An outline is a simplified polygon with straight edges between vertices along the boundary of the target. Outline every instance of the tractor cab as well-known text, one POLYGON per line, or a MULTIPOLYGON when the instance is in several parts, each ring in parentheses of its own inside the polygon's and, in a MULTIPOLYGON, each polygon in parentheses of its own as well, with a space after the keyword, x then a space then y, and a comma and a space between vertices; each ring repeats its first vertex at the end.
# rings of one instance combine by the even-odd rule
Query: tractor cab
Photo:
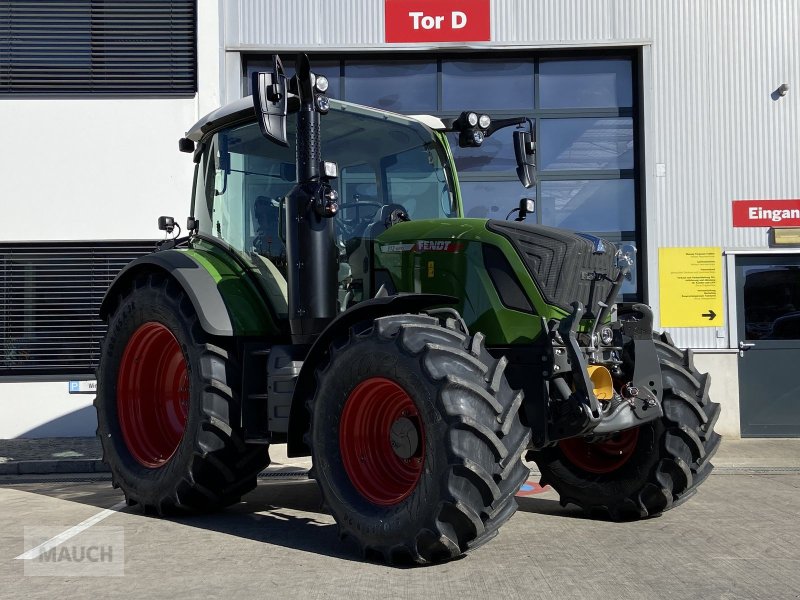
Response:
MULTIPOLYGON (((322 135, 324 158, 338 167, 337 177, 330 179, 330 185, 338 198, 338 211, 334 217, 341 310, 349 303, 363 298, 370 272, 370 249, 364 240, 372 240, 394 223, 462 216, 461 204, 451 167, 449 151, 443 136, 418 120, 331 100, 322 135)), ((197 124, 188 135, 199 143, 192 213, 199 223, 199 232, 227 243, 268 279, 275 278, 284 289, 287 270, 284 218, 286 197, 296 184, 295 154, 295 122, 289 121, 287 134, 289 146, 278 145, 263 137, 252 112, 252 101, 246 99, 251 117, 220 129, 205 138, 202 133, 211 118, 197 124)), ((215 120, 234 117, 238 102, 230 114, 212 115, 215 120)))

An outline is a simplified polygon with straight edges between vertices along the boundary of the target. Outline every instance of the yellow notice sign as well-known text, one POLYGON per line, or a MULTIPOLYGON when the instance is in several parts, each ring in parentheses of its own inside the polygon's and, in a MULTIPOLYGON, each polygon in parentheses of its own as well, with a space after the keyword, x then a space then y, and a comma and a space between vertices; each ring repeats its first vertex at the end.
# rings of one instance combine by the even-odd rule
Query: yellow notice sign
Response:
POLYGON ((659 248, 660 311, 661 311, 661 327, 721 327, 724 323, 721 249, 717 247, 685 247, 681 248, 659 248))

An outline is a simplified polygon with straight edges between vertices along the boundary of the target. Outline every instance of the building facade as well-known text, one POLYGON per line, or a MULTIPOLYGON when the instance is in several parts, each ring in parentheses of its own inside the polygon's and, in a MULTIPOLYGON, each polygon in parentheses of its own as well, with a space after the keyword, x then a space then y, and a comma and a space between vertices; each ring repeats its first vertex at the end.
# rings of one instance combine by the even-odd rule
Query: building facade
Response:
POLYGON ((306 0, 152 1, 147 14, 131 15, 124 2, 66 3, 89 37, 69 37, 69 57, 90 46, 89 56, 65 65, 63 35, 36 2, 0 2, 9 26, 0 33, 0 121, 5 217, 0 223, 0 249, 5 287, 0 300, 0 437, 91 434, 94 430, 90 383, 101 327, 91 313, 118 264, 153 245, 157 215, 170 213, 181 223, 188 210, 193 164, 175 148, 177 140, 201 115, 249 93, 249 73, 267 67, 271 54, 280 52, 289 68, 298 50, 310 54, 313 68, 329 77, 331 96, 409 114, 457 115, 467 108, 497 117, 526 115, 537 126, 539 178, 536 189, 525 192, 514 176, 513 150, 500 139, 490 138, 479 151, 455 149, 467 215, 502 219, 523 195, 536 195, 536 222, 588 232, 638 247, 636 277, 622 290, 624 303, 646 302, 655 309, 656 327, 668 330, 679 346, 693 348, 697 366, 712 373, 712 397, 724 407, 717 430, 731 436, 800 436, 800 386, 788 375, 800 359, 800 258, 790 225, 800 223, 800 134, 800 52, 793 25, 800 21, 800 5, 792 1, 522 0, 306 0), (37 32, 51 39, 50 69, 35 70, 37 32), (63 84, 64 74, 81 70, 89 60, 93 81, 63 84), (70 313, 63 307, 71 295, 58 291, 65 280, 79 288, 70 313), (138 23, 140 38, 112 33, 138 23), (114 61, 150 66, 115 72, 114 61), (59 342, 47 346, 41 339, 53 330, 59 342))

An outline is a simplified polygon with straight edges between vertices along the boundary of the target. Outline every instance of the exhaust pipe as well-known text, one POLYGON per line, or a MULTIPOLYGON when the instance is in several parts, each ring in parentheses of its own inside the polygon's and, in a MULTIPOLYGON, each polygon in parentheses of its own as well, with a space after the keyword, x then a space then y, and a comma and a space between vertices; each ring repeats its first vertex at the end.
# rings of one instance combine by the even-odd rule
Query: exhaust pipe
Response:
POLYGON ((300 106, 297 117, 296 156, 297 184, 288 196, 285 215, 286 247, 288 267, 288 302, 290 326, 293 344, 310 344, 337 314, 337 253, 333 217, 338 209, 335 192, 328 186, 326 178, 321 173, 321 137, 320 114, 314 91, 314 85, 307 56, 300 55, 297 62, 296 77, 300 106))

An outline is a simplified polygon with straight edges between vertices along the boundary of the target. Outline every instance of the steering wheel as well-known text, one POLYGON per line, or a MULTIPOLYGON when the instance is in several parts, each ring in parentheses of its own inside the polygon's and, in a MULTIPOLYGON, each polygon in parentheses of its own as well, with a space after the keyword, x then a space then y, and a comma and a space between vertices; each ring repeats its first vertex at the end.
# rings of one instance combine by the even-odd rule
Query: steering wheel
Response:
POLYGON ((390 204, 383 206, 373 219, 373 223, 380 220, 386 229, 387 228, 398 222, 411 220, 404 206, 396 203, 390 203, 390 204))
POLYGON ((338 227, 344 236, 349 238, 355 236, 360 229, 363 230, 373 219, 375 215, 383 206, 382 202, 370 200, 363 200, 363 201, 343 203, 339 203, 339 213, 335 219, 336 226, 338 227), (351 225, 346 222, 343 217, 343 211, 348 209, 355 209, 356 215, 355 223, 351 225), (373 207, 374 209, 368 217, 361 218, 359 213, 362 207, 373 207))

